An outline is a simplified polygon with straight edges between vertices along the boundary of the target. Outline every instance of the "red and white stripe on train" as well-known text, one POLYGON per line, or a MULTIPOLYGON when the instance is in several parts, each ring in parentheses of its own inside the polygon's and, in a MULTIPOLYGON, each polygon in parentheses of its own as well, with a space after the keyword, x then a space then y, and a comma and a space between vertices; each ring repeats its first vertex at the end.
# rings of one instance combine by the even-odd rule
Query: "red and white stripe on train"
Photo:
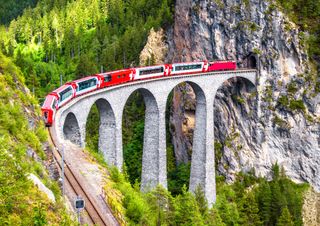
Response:
POLYGON ((194 74, 224 70, 236 70, 236 61, 217 61, 215 62, 201 61, 199 62, 179 63, 158 65, 154 66, 141 67, 125 69, 92 75, 75 81, 69 82, 48 94, 41 109, 44 120, 47 127, 51 126, 55 117, 55 114, 58 109, 67 103, 72 99, 92 91, 99 89, 117 85, 124 83, 137 81, 138 80, 151 79, 168 76, 175 76, 189 74, 194 74))

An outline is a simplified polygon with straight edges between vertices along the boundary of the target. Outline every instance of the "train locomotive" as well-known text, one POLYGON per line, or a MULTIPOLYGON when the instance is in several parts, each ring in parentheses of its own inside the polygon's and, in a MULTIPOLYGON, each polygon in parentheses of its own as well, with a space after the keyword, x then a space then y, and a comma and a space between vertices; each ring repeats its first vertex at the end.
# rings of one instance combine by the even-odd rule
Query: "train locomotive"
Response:
POLYGON ((179 63, 167 64, 151 66, 132 68, 102 73, 89 76, 84 78, 69 82, 48 94, 41 108, 43 118, 47 127, 52 126, 55 116, 56 111, 71 100, 77 97, 96 90, 134 81, 158 78, 168 76, 176 76, 190 74, 199 74, 213 71, 236 70, 236 61, 216 61, 212 62, 204 61, 198 61, 200 62, 179 63))

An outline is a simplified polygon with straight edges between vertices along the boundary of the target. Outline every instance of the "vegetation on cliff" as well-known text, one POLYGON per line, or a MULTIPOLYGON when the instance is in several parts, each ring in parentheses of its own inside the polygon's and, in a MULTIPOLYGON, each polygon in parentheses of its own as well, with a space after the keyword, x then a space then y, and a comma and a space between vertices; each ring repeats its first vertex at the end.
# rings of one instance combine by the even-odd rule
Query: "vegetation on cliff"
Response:
POLYGON ((47 159, 42 147, 42 142, 46 142, 47 134, 42 123, 40 123, 40 111, 36 99, 31 96, 29 91, 25 88, 23 75, 19 69, 15 66, 11 60, 6 57, 0 51, 0 153, 0 225, 34 225, 61 224, 68 225, 72 223, 66 213, 60 198, 60 191, 57 183, 50 180, 47 172, 41 163, 47 159), (30 173, 37 175, 49 189, 53 190, 57 203, 53 203, 27 178, 30 173))
POLYGON ((299 26, 301 30, 301 37, 302 41, 305 41, 308 50, 308 54, 311 60, 312 65, 310 75, 306 78, 311 81, 311 85, 313 89, 316 93, 320 93, 320 0, 307 0, 303 1, 299 0, 292 0, 288 1, 284 0, 275 0, 281 5, 282 9, 290 18, 293 22, 299 26), (303 34, 302 32, 307 32, 303 34))

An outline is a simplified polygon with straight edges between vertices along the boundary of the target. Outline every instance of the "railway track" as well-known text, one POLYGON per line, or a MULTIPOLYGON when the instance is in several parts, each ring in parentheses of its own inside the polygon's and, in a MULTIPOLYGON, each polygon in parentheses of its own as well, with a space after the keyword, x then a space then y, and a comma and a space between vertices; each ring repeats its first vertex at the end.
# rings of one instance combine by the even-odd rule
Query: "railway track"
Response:
MULTIPOLYGON (((64 172, 65 180, 69 183, 71 188, 75 194, 82 197, 85 201, 85 209, 88 214, 88 216, 91 221, 95 225, 102 225, 100 226, 109 225, 114 225, 110 222, 107 222, 91 197, 87 193, 75 175, 72 170, 64 160, 64 172)), ((62 168, 61 162, 63 160, 60 152, 55 144, 50 132, 49 130, 50 137, 50 141, 54 148, 53 151, 53 155, 60 168, 60 172, 62 168)))

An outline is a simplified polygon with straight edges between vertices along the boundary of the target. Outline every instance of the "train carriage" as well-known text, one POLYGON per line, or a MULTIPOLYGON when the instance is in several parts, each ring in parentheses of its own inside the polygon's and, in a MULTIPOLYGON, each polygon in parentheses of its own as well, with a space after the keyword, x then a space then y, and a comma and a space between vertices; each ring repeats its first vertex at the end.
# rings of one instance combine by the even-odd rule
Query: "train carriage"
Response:
POLYGON ((67 83, 68 85, 72 85, 72 86, 75 91, 75 95, 78 96, 95 90, 99 88, 101 83, 102 83, 101 79, 97 76, 90 76, 80 79, 67 83))
POLYGON ((171 75, 182 74, 188 74, 206 72, 208 69, 208 62, 206 61, 203 61, 199 62, 182 63, 178 63, 172 64, 171 69, 171 75))
POLYGON ((165 64, 163 65, 150 66, 144 67, 134 68, 133 71, 133 76, 134 80, 140 80, 144 79, 153 78, 170 75, 170 65, 165 64))
POLYGON ((57 99, 56 95, 48 94, 50 95, 47 95, 45 100, 41 108, 43 118, 46 126, 48 127, 52 125, 55 114, 56 111, 58 106, 57 105, 57 99))
POLYGON ((53 122, 54 116, 57 109, 58 109, 65 104, 75 96, 75 94, 74 90, 72 86, 66 84, 55 90, 48 95, 47 96, 45 100, 41 109, 45 122, 46 126, 51 126, 53 122))
POLYGON ((103 73, 97 74, 97 76, 99 76, 102 81, 100 88, 102 88, 119 84, 128 82, 133 80, 133 70, 131 69, 122 69, 124 70, 120 70, 103 73))
POLYGON ((209 71, 213 71, 230 70, 236 70, 236 62, 234 61, 215 61, 213 62, 209 62, 208 72, 209 71))
POLYGON ((70 100, 75 96, 75 92, 71 84, 66 84, 57 89, 52 92, 51 95, 55 95, 57 98, 57 103, 58 109, 70 100))

